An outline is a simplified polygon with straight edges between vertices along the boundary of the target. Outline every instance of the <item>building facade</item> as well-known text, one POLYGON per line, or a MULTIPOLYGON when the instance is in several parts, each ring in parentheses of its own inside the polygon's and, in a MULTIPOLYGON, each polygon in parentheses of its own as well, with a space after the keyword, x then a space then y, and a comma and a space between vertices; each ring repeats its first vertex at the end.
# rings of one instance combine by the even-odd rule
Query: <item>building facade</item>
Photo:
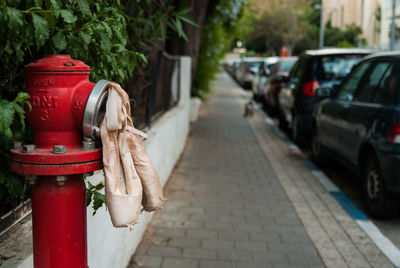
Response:
POLYGON ((388 17, 388 10, 391 14, 391 4, 392 0, 323 0, 324 14, 324 23, 331 22, 332 26, 342 29, 346 29, 346 25, 353 24, 359 26, 362 30, 362 37, 366 42, 368 46, 375 47, 381 47, 387 45, 389 38, 390 17, 388 17))

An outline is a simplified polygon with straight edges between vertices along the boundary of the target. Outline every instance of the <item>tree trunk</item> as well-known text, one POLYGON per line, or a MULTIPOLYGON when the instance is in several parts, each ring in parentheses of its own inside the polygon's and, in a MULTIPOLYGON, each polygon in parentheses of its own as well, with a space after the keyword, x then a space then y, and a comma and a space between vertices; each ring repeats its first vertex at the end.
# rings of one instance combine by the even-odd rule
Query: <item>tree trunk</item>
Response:
MULTIPOLYGON (((198 60, 197 58, 199 53, 201 42, 201 36, 204 24, 206 20, 207 13, 211 11, 215 7, 219 0, 188 0, 185 6, 192 7, 191 11, 188 13, 188 17, 195 21, 199 26, 197 27, 187 23, 183 23, 183 29, 189 39, 186 42, 183 38, 179 37, 177 33, 169 31, 170 37, 166 43, 166 51, 171 54, 176 55, 183 55, 190 56, 192 59, 191 71, 192 77, 192 81, 195 73, 198 60)), ((180 0, 175 1, 176 6, 179 6, 180 0)))

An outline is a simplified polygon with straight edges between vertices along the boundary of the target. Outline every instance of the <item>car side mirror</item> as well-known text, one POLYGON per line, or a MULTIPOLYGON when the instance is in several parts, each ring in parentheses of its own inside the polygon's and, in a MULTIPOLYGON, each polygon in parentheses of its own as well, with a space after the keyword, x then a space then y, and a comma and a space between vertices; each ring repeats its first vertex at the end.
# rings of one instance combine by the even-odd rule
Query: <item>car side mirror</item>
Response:
POLYGON ((325 87, 321 87, 316 89, 315 94, 318 98, 327 98, 331 97, 332 93, 332 89, 330 88, 325 87))

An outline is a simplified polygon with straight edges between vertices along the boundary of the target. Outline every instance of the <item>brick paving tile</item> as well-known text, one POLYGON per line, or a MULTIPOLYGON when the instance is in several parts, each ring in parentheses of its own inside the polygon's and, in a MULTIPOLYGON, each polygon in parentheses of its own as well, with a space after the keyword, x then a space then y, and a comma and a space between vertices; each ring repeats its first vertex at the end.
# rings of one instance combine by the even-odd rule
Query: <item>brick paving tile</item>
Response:
POLYGON ((181 159, 175 168, 164 190, 167 201, 164 210, 155 214, 149 227, 131 262, 135 261, 150 267, 218 268, 289 267, 389 267, 387 259, 377 253, 377 249, 351 219, 337 206, 329 195, 313 178, 311 173, 303 164, 295 150, 282 141, 261 115, 257 113, 251 118, 243 118, 244 105, 249 99, 226 74, 220 74, 214 84, 215 90, 201 108, 198 122, 192 125, 191 134, 181 159), (352 237, 349 230, 353 230, 358 237, 352 237), (357 239, 364 242, 362 246, 357 243, 357 239))
POLYGON ((198 268, 199 264, 197 260, 186 259, 178 258, 165 258, 162 264, 161 268, 198 268))

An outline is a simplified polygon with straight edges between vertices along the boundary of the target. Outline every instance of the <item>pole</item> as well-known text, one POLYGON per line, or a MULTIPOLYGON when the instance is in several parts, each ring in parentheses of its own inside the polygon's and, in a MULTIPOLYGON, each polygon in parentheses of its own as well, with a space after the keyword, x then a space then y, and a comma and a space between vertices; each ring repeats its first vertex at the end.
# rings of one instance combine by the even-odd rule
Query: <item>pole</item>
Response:
POLYGON ((392 0, 392 16, 391 33, 390 46, 390 50, 394 50, 395 36, 395 14, 396 4, 396 0, 392 0))
POLYGON ((319 44, 319 48, 323 48, 324 46, 324 11, 323 4, 321 4, 320 7, 321 11, 320 20, 320 29, 319 44))

